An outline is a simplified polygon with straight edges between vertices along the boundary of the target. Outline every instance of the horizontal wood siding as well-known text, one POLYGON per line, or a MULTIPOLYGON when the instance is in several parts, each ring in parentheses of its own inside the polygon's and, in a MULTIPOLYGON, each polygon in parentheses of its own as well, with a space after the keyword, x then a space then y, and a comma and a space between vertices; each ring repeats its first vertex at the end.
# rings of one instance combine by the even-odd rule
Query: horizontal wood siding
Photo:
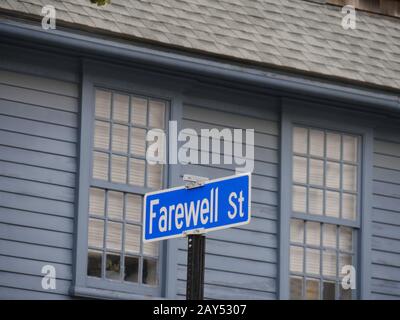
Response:
POLYGON ((1 44, 0 49, 0 299, 53 299, 68 298, 72 275, 72 263, 75 185, 77 160, 79 88, 78 75, 78 64, 72 59, 24 49, 17 49, 1 44), (41 285, 42 278, 41 269, 46 264, 54 265, 56 272, 56 290, 44 290, 41 285))
POLYGON ((400 299, 400 132, 399 128, 379 128, 375 130, 374 151, 374 180, 373 185, 372 248, 371 288, 372 298, 377 299, 400 299))
MULTIPOLYGON (((205 299, 275 299, 277 290, 277 224, 279 145, 279 122, 277 109, 273 101, 258 99, 259 106, 237 99, 231 104, 232 96, 221 99, 205 98, 210 96, 210 92, 201 98, 189 97, 184 100, 182 128, 193 128, 200 134, 200 129, 227 128, 255 129, 255 164, 252 179, 252 219, 250 224, 207 234, 205 270, 205 299)), ((181 174, 191 174, 213 178, 223 177, 235 174, 234 165, 226 164, 202 164, 198 165, 185 165, 181 167, 181 174)), ((184 298, 186 291, 186 273, 187 239, 179 239, 178 249, 177 294, 179 298, 184 298)))

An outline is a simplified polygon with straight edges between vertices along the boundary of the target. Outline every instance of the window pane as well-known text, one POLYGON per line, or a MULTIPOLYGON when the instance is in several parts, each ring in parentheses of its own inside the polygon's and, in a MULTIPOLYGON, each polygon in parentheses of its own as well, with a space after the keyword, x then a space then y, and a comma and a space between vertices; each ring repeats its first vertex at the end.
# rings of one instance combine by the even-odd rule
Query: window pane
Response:
POLYGON ((323 184, 324 166, 324 162, 320 160, 318 160, 310 159, 310 173, 309 182, 310 184, 322 186, 323 184))
MULTIPOLYGON (((352 266, 352 258, 350 255, 340 254, 339 265, 339 272, 341 276, 343 276, 348 273, 342 273, 342 271, 343 267, 348 265, 352 266)), ((339 283, 340 290, 339 291, 340 299, 351 299, 351 291, 350 289, 346 290, 343 288, 342 283, 339 283), (341 296, 343 295, 344 297, 341 296)))
POLYGON ((324 155, 324 132, 319 130, 310 130, 310 154, 316 156, 323 157, 324 155))
POLYGON ((162 169, 162 165, 158 164, 150 165, 149 163, 147 166, 147 186, 156 190, 161 189, 162 185, 162 173, 163 175, 162 169))
POLYGON ((133 257, 125 256, 125 270, 124 281, 133 282, 138 282, 139 264, 139 260, 137 257, 133 257))
POLYGON ((103 248, 104 223, 103 220, 95 219, 89 219, 88 238, 88 245, 91 247, 103 248))
POLYGON ((356 162, 358 157, 357 156, 357 150, 358 148, 357 137, 356 137, 345 135, 343 137, 343 160, 348 161, 356 162))
POLYGON ((322 215, 323 213, 323 191, 319 189, 315 189, 311 188, 309 190, 309 213, 322 215))
POLYGON ((335 300, 335 282, 324 281, 323 284, 323 299, 326 300, 335 300))
POLYGON ((302 298, 302 282, 303 282, 302 278, 298 277, 290 277, 290 299, 295 300, 301 300, 302 298))
POLYGON ((146 126, 147 125, 146 121, 147 115, 147 99, 140 98, 136 97, 132 97, 131 104, 132 102, 132 110, 131 117, 132 115, 131 122, 138 125, 146 126))
POLYGON ((101 277, 102 261, 102 253, 98 251, 89 250, 88 255, 87 274, 89 276, 97 277, 101 277))
POLYGON ((145 129, 135 128, 131 128, 131 153, 135 155, 143 156, 143 158, 146 154, 146 131, 145 129))
POLYGON ((121 247, 122 235, 122 224, 120 223, 112 222, 108 222, 107 225, 107 238, 106 245, 107 249, 118 250, 116 251, 121 251, 122 245, 121 247))
POLYGON ((127 158, 122 156, 112 155, 112 160, 111 167, 112 165, 111 174, 111 179, 113 182, 122 183, 126 183, 127 163, 127 158))
POLYGON ((149 126, 153 128, 158 128, 162 129, 164 128, 165 108, 165 103, 160 101, 151 100, 149 103, 149 126))
POLYGON ((343 165, 343 189, 352 191, 356 191, 357 187, 357 168, 356 166, 348 165, 343 165))
POLYGON ((340 227, 339 232, 339 246, 340 250, 345 251, 352 251, 352 240, 353 242, 352 235, 352 229, 350 228, 344 227, 340 227))
POLYGON ((293 202, 292 207, 293 205, 293 210, 299 212, 306 212, 306 188, 304 187, 297 186, 293 186, 293 193, 292 200, 293 202))
POLYGON ((325 212, 327 216, 329 216, 339 218, 340 212, 340 193, 338 192, 326 191, 326 201, 325 199, 326 207, 325 212))
POLYGON ((137 195, 127 194, 126 197, 126 219, 134 221, 139 222, 141 221, 142 211, 142 197, 137 195))
POLYGON ((303 221, 296 219, 292 219, 290 225, 290 239, 292 242, 303 243, 304 241, 304 225, 303 221))
POLYGON ((111 254, 107 254, 106 265, 106 276, 108 279, 119 280, 120 278, 120 257, 119 255, 111 254))
POLYGON ((306 222, 307 231, 306 234, 306 242, 308 245, 312 245, 319 246, 320 244, 320 223, 312 222, 306 222))
POLYGON ((111 218, 116 219, 120 219, 120 221, 123 217, 123 193, 119 192, 109 191, 108 194, 108 217, 111 218))
POLYGON ((101 121, 95 121, 95 128, 94 143, 94 147, 106 150, 110 149, 109 148, 109 141, 110 127, 109 123, 101 121))
POLYGON ((343 275, 342 272, 342 268, 347 265, 352 265, 352 256, 347 254, 340 254, 339 263, 339 273, 343 275))
POLYGON ((94 157, 93 162, 93 178, 98 179, 104 180, 108 180, 108 161, 109 157, 107 153, 94 152, 93 157, 94 157))
POLYGON ((303 183, 307 183, 307 158, 295 156, 293 158, 293 181, 296 182, 303 183))
POLYGON ((105 193, 104 190, 99 189, 95 188, 91 188, 90 190, 89 211, 90 214, 95 215, 104 216, 105 193))
POLYGON ((114 121, 127 122, 129 121, 129 95, 115 94, 113 96, 114 99, 113 104, 113 119, 114 121))
POLYGON ((308 153, 307 148, 307 144, 308 146, 307 140, 308 130, 304 128, 296 127, 294 128, 293 129, 293 149, 295 153, 299 153, 306 154, 308 153))
POLYGON ((346 219, 355 220, 356 218, 356 196, 351 194, 347 194, 345 193, 343 194, 342 205, 342 218, 346 219))
POLYGON ((146 243, 143 244, 143 254, 147 256, 151 256, 156 257, 158 256, 159 243, 157 240, 156 242, 152 242, 146 243))
POLYGON ((342 159, 341 158, 341 139, 340 134, 332 133, 327 133, 327 157, 330 158, 338 160, 342 159))
POLYGON ((134 185, 143 186, 144 186, 145 165, 145 162, 146 161, 132 158, 130 160, 130 172, 129 183, 134 185))
POLYGON ((311 249, 306 249, 306 272, 310 274, 320 274, 320 252, 319 250, 311 249))
POLYGON ((303 252, 303 248, 294 246, 290 246, 290 271, 295 272, 303 272, 303 259, 304 255, 303 252))
POLYGON ((352 290, 350 289, 344 289, 341 284, 339 287, 340 287, 339 293, 340 297, 339 296, 340 300, 351 300, 352 298, 352 290))
POLYGON ((330 162, 326 162, 326 185, 327 187, 339 189, 340 187, 340 167, 339 163, 330 162))
POLYGON ((112 150, 118 152, 127 153, 128 151, 128 127, 126 126, 121 125, 113 124, 112 129, 113 130, 112 135, 112 150))
POLYGON ((317 280, 311 279, 307 279, 306 282, 306 299, 309 300, 318 300, 320 295, 319 292, 319 286, 320 288, 319 281, 317 280))
POLYGON ((336 275, 336 251, 324 250, 323 253, 323 275, 326 276, 330 276, 335 277, 336 275))
POLYGON ((323 241, 323 245, 326 247, 336 248, 336 231, 337 227, 334 225, 328 224, 324 224, 323 241))
POLYGON ((125 228, 125 251, 127 252, 134 253, 138 253, 141 251, 140 250, 141 228, 139 226, 127 224, 125 228))
POLYGON ((157 285, 157 260, 143 258, 143 273, 142 277, 143 281, 144 284, 153 285, 157 285))
POLYGON ((106 91, 100 90, 96 90, 95 115, 97 117, 103 118, 110 119, 111 93, 106 91))

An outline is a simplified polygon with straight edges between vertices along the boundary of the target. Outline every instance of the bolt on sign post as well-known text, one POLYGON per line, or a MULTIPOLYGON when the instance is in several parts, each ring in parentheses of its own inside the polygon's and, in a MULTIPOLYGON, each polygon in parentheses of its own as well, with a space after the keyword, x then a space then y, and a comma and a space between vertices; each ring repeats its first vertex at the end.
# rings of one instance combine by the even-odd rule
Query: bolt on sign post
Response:
POLYGON ((143 241, 148 242, 188 236, 187 285, 187 300, 203 300, 204 288, 205 242, 205 233, 215 230, 219 230, 249 223, 251 216, 251 173, 246 173, 212 180, 206 178, 187 175, 184 176, 185 186, 178 187, 147 193, 144 198, 144 213, 143 241))

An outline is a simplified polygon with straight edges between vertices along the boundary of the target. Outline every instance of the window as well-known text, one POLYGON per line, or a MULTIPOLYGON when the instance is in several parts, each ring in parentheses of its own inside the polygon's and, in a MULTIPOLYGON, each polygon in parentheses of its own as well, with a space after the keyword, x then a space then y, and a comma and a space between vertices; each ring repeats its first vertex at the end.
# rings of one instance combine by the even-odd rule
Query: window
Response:
MULTIPOLYGON (((89 188, 87 277, 95 281, 110 281, 114 284, 121 284, 118 290, 132 292, 134 288, 143 287, 148 289, 145 293, 153 293, 158 291, 151 288, 160 288, 160 244, 156 242, 142 244, 142 206, 143 196, 146 192, 163 188, 164 179, 164 167, 159 164, 148 164, 145 160, 147 131, 152 128, 164 129, 167 109, 167 102, 162 100, 98 88, 95 88, 94 124, 92 156, 92 168, 89 188)), ((111 282, 107 288, 113 289, 111 282)))
POLYGON ((360 226, 360 208, 361 136, 334 131, 294 125, 292 136, 292 191, 290 225, 290 248, 289 259, 290 281, 290 299, 352 299, 352 290, 344 290, 341 285, 341 270, 344 265, 356 265, 356 245, 357 233, 360 226))

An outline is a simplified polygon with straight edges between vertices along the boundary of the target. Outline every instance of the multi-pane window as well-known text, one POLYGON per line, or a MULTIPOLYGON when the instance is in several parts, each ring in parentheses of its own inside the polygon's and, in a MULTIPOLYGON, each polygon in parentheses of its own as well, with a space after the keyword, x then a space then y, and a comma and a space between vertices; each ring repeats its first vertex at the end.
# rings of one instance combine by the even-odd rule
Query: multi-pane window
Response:
POLYGON ((355 265, 355 242, 357 230, 359 226, 360 160, 360 137, 339 132, 297 126, 293 127, 292 185, 292 217, 290 225, 290 293, 292 299, 349 299, 353 296, 351 290, 344 290, 341 285, 341 272, 343 265, 355 265))
POLYGON ((88 276, 113 280, 125 283, 133 283, 154 286, 159 285, 159 243, 142 243, 141 239, 142 229, 142 208, 143 196, 147 191, 161 189, 163 185, 164 178, 163 167, 159 164, 150 164, 146 162, 146 139, 147 131, 153 128, 164 129, 167 105, 166 101, 100 89, 96 89, 94 134, 91 187, 89 196, 88 229, 88 265, 87 272, 88 276))

